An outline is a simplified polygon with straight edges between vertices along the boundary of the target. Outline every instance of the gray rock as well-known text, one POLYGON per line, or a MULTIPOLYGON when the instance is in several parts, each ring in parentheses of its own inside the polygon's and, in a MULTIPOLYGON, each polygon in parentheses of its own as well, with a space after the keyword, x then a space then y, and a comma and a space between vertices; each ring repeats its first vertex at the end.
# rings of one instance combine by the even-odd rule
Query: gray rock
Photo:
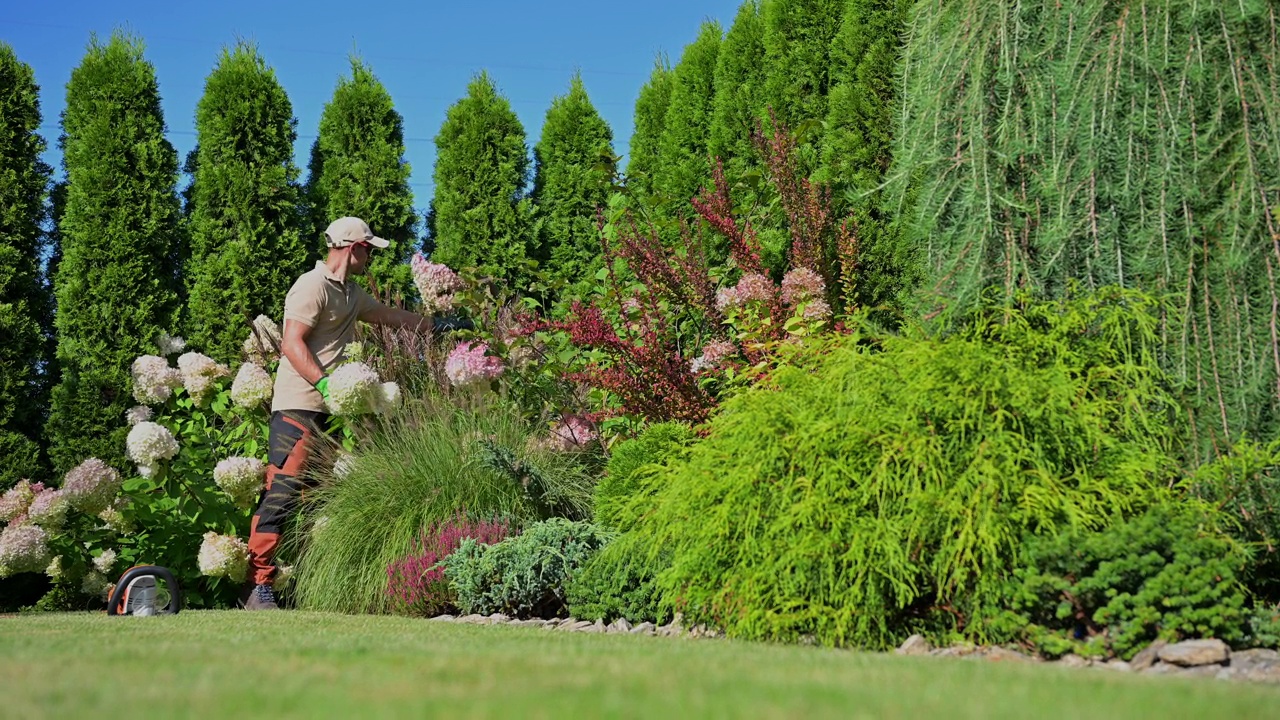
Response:
POLYGON ((616 633, 627 633, 631 632, 632 628, 631 624, 624 618, 620 618, 608 626, 608 631, 616 633))
POLYGON ((1138 653, 1129 661, 1132 670, 1140 672, 1148 669, 1154 665, 1159 658, 1159 651, 1168 645, 1164 640, 1157 640, 1138 653))
POLYGON ((1133 669, 1130 663, 1117 659, 1115 659, 1099 666, 1113 671, 1126 673, 1131 672, 1133 669))
POLYGON ((512 619, 504 614, 499 613, 495 613, 487 616, 488 624, 492 625, 506 623, 512 619))
POLYGON ((456 622, 471 624, 485 624, 489 621, 485 616, 477 614, 472 614, 458 618, 456 622))
POLYGON ((654 623, 645 621, 632 628, 630 632, 632 634, 647 634, 651 635, 655 633, 656 629, 654 623))
POLYGON ((445 622, 450 622, 455 620, 454 616, 446 614, 431 618, 432 621, 445 622))
POLYGON ((1234 652, 1230 655, 1230 667, 1235 668, 1249 668, 1260 665, 1267 665, 1273 663, 1280 663, 1280 652, 1268 649, 1251 649, 1234 652))
POLYGON ((1091 661, 1075 654, 1068 654, 1060 659, 1057 664, 1063 667, 1078 668, 1090 667, 1092 663, 1091 661))
POLYGON ((895 651, 895 655, 912 656, 928 655, 933 649, 930 643, 922 635, 916 634, 911 636, 905 641, 895 651))
POLYGON ((1227 645, 1220 640, 1214 639, 1206 640, 1189 640, 1168 645, 1160 649, 1158 655, 1160 660, 1167 663, 1187 667, 1195 667, 1209 665, 1218 665, 1226 662, 1230 656, 1230 651, 1227 645))
POLYGON ((973 655, 994 662, 1008 662, 1019 663, 1032 662, 1034 658, 1016 651, 1001 647, 996 646, 987 648, 973 655))
POLYGON ((1154 675, 1180 674, 1185 670, 1179 666, 1159 661, 1148 667, 1143 673, 1154 675))
POLYGON ((947 648, 931 650, 929 654, 934 656, 947 657, 965 657, 973 654, 977 651, 977 647, 971 644, 958 644, 947 648))
POLYGON ((582 630, 590 633, 605 633, 607 630, 602 620, 598 620, 593 623, 588 626, 582 630))
POLYGON ((568 627, 569 630, 574 631, 595 631, 590 629, 598 624, 602 627, 602 623, 595 623, 583 620, 584 621, 579 621, 568 627))
POLYGON ((1274 650, 1255 649, 1232 653, 1229 662, 1232 678, 1250 681, 1280 683, 1280 653, 1274 650))
POLYGON ((1215 678, 1226 668, 1220 665, 1211 664, 1207 665, 1186 668, 1180 675, 1184 677, 1215 678))

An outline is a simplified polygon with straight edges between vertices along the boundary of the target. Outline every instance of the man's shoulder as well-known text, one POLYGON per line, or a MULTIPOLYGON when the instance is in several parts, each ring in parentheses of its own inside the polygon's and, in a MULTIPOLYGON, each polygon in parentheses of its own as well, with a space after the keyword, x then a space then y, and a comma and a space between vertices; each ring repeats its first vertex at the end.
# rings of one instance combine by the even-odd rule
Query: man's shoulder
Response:
POLYGON ((325 281, 325 277, 319 266, 303 273, 296 279, 291 287, 290 292, 301 290, 318 289, 323 288, 325 281))

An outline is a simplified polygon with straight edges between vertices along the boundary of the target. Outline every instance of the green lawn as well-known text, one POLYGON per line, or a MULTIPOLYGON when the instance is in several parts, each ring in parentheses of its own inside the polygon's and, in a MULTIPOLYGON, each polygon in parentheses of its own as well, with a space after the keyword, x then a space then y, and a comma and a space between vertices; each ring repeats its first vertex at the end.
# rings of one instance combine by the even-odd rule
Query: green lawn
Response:
POLYGON ((387 617, 355 617, 294 612, 256 613, 232 612, 186 612, 176 617, 110 618, 96 613, 0 617, 0 718, 217 717, 415 717, 425 715, 477 717, 713 717, 1050 718, 1182 717, 1273 718, 1280 716, 1280 688, 1206 680, 1134 677, 1099 671, 928 658, 906 658, 799 647, 650 637, 593 635, 525 628, 467 626, 387 617))

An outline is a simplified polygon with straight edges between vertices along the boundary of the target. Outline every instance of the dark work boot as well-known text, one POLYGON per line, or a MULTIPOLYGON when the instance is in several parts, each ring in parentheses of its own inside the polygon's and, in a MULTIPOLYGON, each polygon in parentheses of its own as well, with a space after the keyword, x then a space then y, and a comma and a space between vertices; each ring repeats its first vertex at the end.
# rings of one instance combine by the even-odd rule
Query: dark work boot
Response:
POLYGON ((244 605, 244 610, 279 610, 273 590, 271 585, 257 584, 244 605))

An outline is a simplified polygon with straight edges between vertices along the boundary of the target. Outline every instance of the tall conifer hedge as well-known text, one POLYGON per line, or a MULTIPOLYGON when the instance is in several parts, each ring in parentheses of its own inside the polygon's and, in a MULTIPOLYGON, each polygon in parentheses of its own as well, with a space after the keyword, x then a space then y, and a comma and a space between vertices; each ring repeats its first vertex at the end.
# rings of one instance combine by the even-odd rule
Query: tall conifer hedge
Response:
POLYGON ((51 458, 57 471, 66 470, 91 455, 123 468, 128 466, 124 457, 125 410, 133 404, 129 368, 137 355, 154 351, 153 342, 161 330, 172 331, 179 297, 178 259, 182 254, 177 188, 178 154, 167 140, 154 68, 144 59, 142 42, 116 31, 106 42, 94 38, 68 84, 61 143, 68 192, 60 218, 61 256, 54 279, 57 301, 57 357, 63 376, 53 392, 48 432, 51 458))
POLYGON ((723 161, 727 179, 732 185, 748 171, 760 167, 751 139, 751 134, 760 118, 764 116, 764 92, 765 70, 763 37, 764 27, 760 0, 747 0, 740 8, 720 47, 714 77, 713 117, 709 134, 709 154, 723 161))
POLYGON ((554 99, 547 113, 540 140, 535 148, 536 169, 532 197, 537 219, 539 253, 552 277, 567 283, 575 283, 585 278, 598 263, 601 252, 595 211, 607 203, 615 171, 610 128, 591 103, 580 76, 575 76, 566 95, 554 99))
POLYGON ((37 87, 31 67, 19 60, 10 45, 0 42, 0 339, 0 491, 25 478, 38 479, 43 469, 40 429, 43 424, 47 398, 52 312, 51 298, 41 270, 41 256, 46 247, 43 226, 51 169, 39 159, 47 144, 38 132, 42 120, 37 87))
POLYGON ((666 121, 666 116, 670 103, 673 75, 665 57, 659 57, 648 80, 639 92, 634 111, 634 129, 630 140, 626 173, 629 186, 639 195, 647 195, 653 192, 658 166, 658 147, 666 121))
POLYGON ((533 258, 529 228, 529 209, 525 194, 529 166, 525 131, 507 99, 499 93, 489 74, 482 72, 469 83, 466 96, 451 107, 435 141, 438 153, 434 171, 435 193, 428 227, 435 245, 434 260, 456 268, 473 267, 494 278, 519 281, 526 279, 526 263, 533 258))
POLYGON ((708 155, 709 141, 714 103, 716 62, 723 34, 720 24, 713 22, 704 22, 696 39, 686 47, 679 62, 674 69, 670 103, 659 143, 658 171, 655 187, 684 212, 690 212, 688 202, 711 178, 708 155))
POLYGON ((325 228, 336 218, 353 215, 366 221, 374 233, 391 242, 390 247, 375 252, 368 276, 383 289, 405 290, 411 286, 406 262, 418 248, 419 219, 409 184, 410 167, 406 160, 402 117, 394 107, 391 96, 366 63, 357 58, 351 58, 351 77, 342 77, 322 114, 318 136, 312 148, 305 193, 311 216, 310 231, 305 239, 323 253, 325 228))
POLYGON ((1011 297, 1020 287, 1059 297, 1071 283, 1139 287, 1174 298, 1180 311, 1162 319, 1162 362, 1199 402, 1194 414, 1200 447, 1208 453, 1245 434, 1274 438, 1280 409, 1280 219, 1275 216, 1280 203, 1280 26, 1273 3, 1257 0, 1217 3, 1188 0, 1093 0, 1065 5, 1048 1, 929 0, 916 6, 904 61, 904 109, 895 151, 895 192, 936 303, 952 311, 974 307, 984 288, 994 287, 1011 297))
POLYGON ((279 319, 286 291, 316 252, 313 244, 303 238, 298 171, 292 159, 297 126, 287 94, 254 46, 242 43, 223 51, 218 64, 206 81, 205 93, 197 109, 198 146, 192 187, 191 254, 186 274, 189 291, 186 337, 194 347, 226 363, 238 356, 252 319, 262 313, 279 319))

